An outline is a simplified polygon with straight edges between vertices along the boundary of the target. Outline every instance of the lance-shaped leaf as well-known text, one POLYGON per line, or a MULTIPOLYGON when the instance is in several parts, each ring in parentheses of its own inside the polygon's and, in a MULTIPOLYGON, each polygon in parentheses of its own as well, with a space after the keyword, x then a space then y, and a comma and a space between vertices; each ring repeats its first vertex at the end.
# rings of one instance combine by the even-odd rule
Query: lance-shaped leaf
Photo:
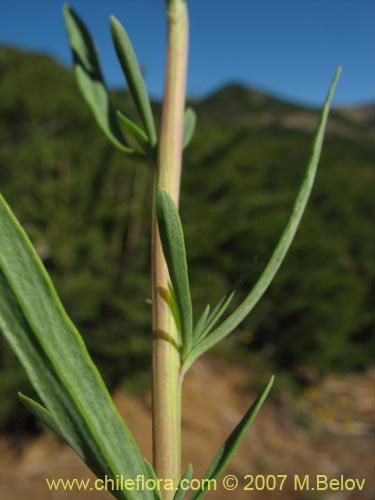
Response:
POLYGON ((193 476, 193 469, 192 464, 189 464, 179 483, 179 485, 174 497, 173 496, 173 500, 183 500, 185 496, 187 491, 187 487, 190 483, 191 480, 193 476))
MULTIPOLYGON (((31 398, 19 392, 18 394, 20 399, 22 403, 30 412, 44 423, 48 427, 61 438, 67 442, 63 435, 60 432, 59 427, 55 423, 51 414, 47 409, 37 402, 31 398)), ((74 444, 74 450, 78 453, 79 448, 79 444, 78 442, 74 444)))
POLYGON ((128 86, 144 125, 150 142, 153 147, 156 145, 157 139, 155 126, 151 106, 146 87, 139 64, 130 40, 125 30, 119 21, 112 15, 110 21, 111 32, 117 55, 127 80, 128 86))
POLYGON ((151 158, 155 158, 155 153, 151 147, 149 140, 147 136, 141 128, 135 123, 124 113, 120 110, 118 110, 117 115, 120 120, 137 141, 141 147, 144 153, 151 158))
MULTIPOLYGON (((49 277, 26 235, 2 197, 0 197, 0 329, 22 364, 32 384, 44 406, 28 398, 21 397, 24 403, 48 425, 62 436, 97 475, 102 477, 106 474, 113 478, 119 473, 135 479, 139 474, 147 476, 146 468, 134 439, 118 413, 99 373, 88 353, 83 340, 66 314, 49 277)), ((120 500, 152 500, 150 492, 117 491, 112 493, 120 500)))
POLYGON ((184 117, 183 134, 183 148, 185 149, 189 144, 193 136, 196 127, 196 123, 197 119, 195 111, 192 108, 188 107, 185 111, 184 117))
POLYGON ((194 343, 202 337, 203 333, 205 330, 207 322, 210 312, 210 305, 207 305, 203 311, 197 322, 195 328, 194 326, 193 337, 194 343))
POLYGON ((56 434, 62 439, 67 442, 63 435, 60 434, 60 430, 53 419, 49 411, 45 409, 42 405, 27 396, 21 392, 19 392, 18 395, 22 403, 29 411, 31 413, 40 420, 56 434))
POLYGON ((168 267, 178 308, 181 330, 182 352, 185 353, 189 351, 192 343, 192 335, 193 317, 186 255, 183 231, 181 222, 178 211, 170 195, 165 191, 159 191, 157 195, 156 206, 156 210, 159 230, 164 254, 168 267))
POLYGON ((244 284, 249 274, 249 271, 242 274, 232 287, 219 301, 213 310, 209 312, 211 306, 207 306, 199 320, 194 330, 194 345, 207 336, 226 311, 227 310, 235 295, 240 286, 244 284))
POLYGON ((220 300, 216 306, 208 316, 203 326, 197 325, 194 335, 195 341, 198 342, 206 336, 219 320, 225 312, 230 304, 235 294, 235 290, 231 290, 223 296, 220 300))
POLYGON ((4 275, 0 269, 0 328, 10 346, 18 357, 25 369, 33 386, 43 401, 48 401, 48 410, 44 407, 30 398, 20 395, 22 402, 39 418, 67 442, 97 475, 107 473, 108 469, 100 458, 101 454, 91 437, 87 427, 82 424, 82 420, 74 406, 69 404, 69 395, 58 379, 52 367, 34 339, 34 334, 24 317, 16 298, 11 291, 4 275))
POLYGON ((289 220, 276 248, 264 270, 254 287, 240 305, 219 327, 206 337, 194 347, 185 360, 182 371, 186 372, 191 365, 197 358, 231 333, 251 311, 258 302, 268 288, 281 265, 286 255, 293 240, 305 209, 312 189, 321 152, 329 110, 335 87, 341 72, 341 67, 339 67, 333 81, 322 111, 316 134, 314 139, 312 151, 306 174, 296 200, 289 220))
MULTIPOLYGON (((158 485, 158 479, 156 475, 155 471, 152 465, 144 458, 144 461, 149 478, 154 480, 156 486, 158 485)), ((154 499, 157 500, 162 500, 160 490, 156 487, 151 491, 153 491, 154 499)))
POLYGON ((95 45, 91 37, 89 32, 83 22, 70 6, 64 5, 64 15, 67 32, 73 56, 74 72, 77 83, 82 95, 90 108, 99 126, 108 138, 118 149, 127 154, 132 154, 133 150, 129 147, 121 131, 116 115, 117 109, 111 101, 108 91, 105 84, 100 65, 95 45))
MULTIPOLYGON (((273 375, 264 390, 250 407, 244 416, 236 427, 232 432, 219 450, 210 464, 203 478, 209 480, 218 478, 226 468, 241 442, 247 430, 253 421, 269 393, 273 383, 274 378, 273 375)), ((202 489, 200 489, 191 496, 189 500, 199 500, 205 496, 209 491, 202 489)))
MULTIPOLYGON (((30 398, 19 392, 18 394, 22 403, 32 414, 38 418, 72 448, 88 466, 98 477, 102 477, 106 474, 110 474, 110 469, 99 459, 100 455, 100 450, 91 442, 91 446, 87 446, 87 440, 91 439, 90 435, 82 425, 80 418, 70 409, 60 403, 68 397, 57 382, 54 385, 54 389, 59 397, 54 401, 50 394, 50 405, 55 404, 60 417, 55 421, 50 412, 38 402, 30 398), (60 418, 63 422, 56 423, 60 418), (63 420, 66 416, 66 421, 63 420)), ((53 385, 53 376, 42 363, 40 368, 44 369, 44 375, 50 377, 50 384, 53 385)), ((43 384, 40 385, 39 394, 43 393, 43 384)), ((122 499, 125 498, 119 493, 116 497, 122 499)), ((23 354, 18 354, 20 360, 23 354)), ((17 348, 12 349, 17 353, 17 348)), ((30 360, 30 349, 28 355, 30 360)))

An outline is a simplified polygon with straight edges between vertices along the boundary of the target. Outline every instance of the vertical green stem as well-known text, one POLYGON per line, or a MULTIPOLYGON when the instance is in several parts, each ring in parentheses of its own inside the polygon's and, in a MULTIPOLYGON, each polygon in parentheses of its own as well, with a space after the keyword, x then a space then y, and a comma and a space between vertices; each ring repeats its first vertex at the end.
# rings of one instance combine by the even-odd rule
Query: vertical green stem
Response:
MULTIPOLYGON (((169 276, 159 237, 155 214, 153 213, 152 261, 153 336, 153 452, 154 466, 158 477, 172 480, 176 483, 180 480, 181 457, 181 398, 180 361, 178 332, 170 306, 170 299, 168 286, 169 276)), ((167 0, 168 40, 166 74, 157 170, 155 185, 155 195, 158 190, 167 190, 178 207, 179 198, 182 158, 183 122, 185 104, 188 40, 188 14, 185 0, 167 0)), ((173 499, 174 492, 164 491, 163 500, 173 499)))

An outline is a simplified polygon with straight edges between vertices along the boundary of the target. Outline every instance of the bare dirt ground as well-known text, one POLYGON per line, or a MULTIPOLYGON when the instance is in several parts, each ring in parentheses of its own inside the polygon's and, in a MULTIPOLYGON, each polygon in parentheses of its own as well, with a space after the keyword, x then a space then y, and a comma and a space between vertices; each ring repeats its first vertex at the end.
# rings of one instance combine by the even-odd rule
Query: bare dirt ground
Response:
MULTIPOLYGON (((299 397, 295 398, 276 390, 260 412, 225 474, 232 474, 238 478, 239 484, 235 491, 227 491, 218 483, 218 490, 207 495, 208 500, 280 499, 317 500, 364 500, 375 498, 374 448, 375 406, 374 400, 375 372, 369 374, 327 378, 318 385, 310 387, 299 397), (262 477, 250 484, 251 477, 247 475, 268 477, 268 487, 273 488, 273 476, 285 473, 286 479, 280 492, 279 488, 281 479, 276 478, 276 490, 263 489, 262 477), (316 475, 324 475, 331 479, 336 478, 344 483, 331 483, 335 489, 317 490, 316 475), (298 488, 306 474, 310 480, 310 491, 298 488), (355 480, 365 481, 361 492, 357 485, 351 490, 355 480), (247 485, 254 490, 244 490, 247 485)), ((206 361, 195 364, 185 383, 183 417, 183 435, 184 465, 191 461, 194 466, 194 477, 200 478, 214 454, 256 395, 243 387, 244 370, 215 361, 206 361)), ((93 477, 72 451, 55 439, 49 432, 31 442, 21 451, 16 452, 4 438, 0 440, 0 500, 101 500, 112 498, 108 493, 91 491, 64 490, 50 491, 45 478, 88 478, 93 477)), ((151 436, 150 397, 138 399, 120 390, 113 397, 146 457, 151 458, 151 436)), ((320 486, 325 487, 324 479, 320 486)))

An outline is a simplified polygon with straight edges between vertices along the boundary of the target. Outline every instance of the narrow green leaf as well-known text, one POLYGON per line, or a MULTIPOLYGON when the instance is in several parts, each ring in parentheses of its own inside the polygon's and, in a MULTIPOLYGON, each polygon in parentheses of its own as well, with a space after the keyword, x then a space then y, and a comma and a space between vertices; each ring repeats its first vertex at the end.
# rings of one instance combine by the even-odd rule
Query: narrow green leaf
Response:
MULTIPOLYGON (((241 442, 247 430, 253 421, 268 395, 271 389, 274 379, 273 375, 264 390, 250 407, 242 419, 226 440, 215 456, 205 474, 203 479, 217 479, 226 468, 241 442)), ((190 500, 199 500, 205 496, 208 492, 207 490, 200 489, 191 496, 190 500)))
POLYGON ((117 109, 110 100, 109 94, 105 84, 100 65, 95 45, 89 32, 83 22, 70 6, 64 5, 64 15, 67 32, 73 56, 74 72, 78 86, 86 102, 90 108, 99 126, 108 138, 118 149, 127 154, 132 154, 133 150, 128 145, 120 129, 117 119, 116 113, 117 109))
MULTIPOLYGON (((144 458, 144 461, 148 475, 149 478, 154 480, 156 485, 158 484, 158 480, 157 476, 153 467, 148 460, 144 458)), ((153 491, 154 499, 157 500, 162 500, 160 490, 155 488, 153 491)))
POLYGON ((207 305, 205 309, 203 311, 199 319, 198 320, 196 325, 194 329, 193 336, 194 343, 201 338, 205 330, 210 311, 210 305, 207 305))
MULTIPOLYGON (((25 407, 46 425, 55 433, 61 438, 65 440, 58 427, 55 423, 50 413, 47 409, 37 402, 31 398, 19 392, 18 395, 21 401, 25 407)), ((77 444, 77 450, 79 447, 77 444)), ((76 453, 78 451, 75 449, 76 453)))
POLYGON ((206 337, 194 347, 185 360, 182 371, 186 372, 193 362, 200 356, 232 332, 250 312, 258 302, 268 288, 281 265, 293 240, 305 209, 309 197, 312 189, 321 152, 330 105, 341 70, 340 66, 337 71, 332 84, 323 108, 314 141, 311 155, 306 174, 294 205, 290 218, 278 244, 263 272, 252 290, 240 305, 219 327, 206 337))
POLYGON ((221 299, 208 317, 200 336, 197 340, 203 339, 217 323, 227 309, 231 302, 235 294, 236 290, 232 289, 227 293, 221 299))
POLYGON ((190 143, 194 133, 196 126, 197 119, 195 111, 192 108, 188 107, 185 111, 184 117, 183 136, 183 148, 185 149, 189 144, 190 143))
POLYGON ((156 131, 150 102, 145 84, 139 64, 130 40, 125 30, 119 21, 112 15, 110 21, 111 32, 117 55, 127 80, 128 86, 141 117, 147 133, 150 142, 152 147, 156 146, 157 140, 156 131))
MULTIPOLYGON (((84 451, 82 449, 82 444, 84 448, 85 446, 84 438, 77 439, 76 434, 77 429, 65 429, 61 432, 59 425, 54 420, 50 412, 39 403, 18 391, 18 395, 23 405, 46 425, 73 449, 97 476, 104 476, 108 471, 105 467, 90 450, 84 451)), ((99 453, 98 449, 95 453, 99 453)))
POLYGON ((49 401, 49 411, 54 425, 57 429, 59 434, 77 453, 86 464, 99 476, 109 472, 106 466, 100 457, 100 453, 87 429, 74 406, 69 404, 69 396, 64 388, 58 380, 46 357, 33 339, 34 335, 26 321, 17 301, 10 289, 0 268, 0 329, 11 347, 23 365, 34 387, 41 399, 49 401))
POLYGON ((189 464, 186 470, 181 479, 177 490, 173 498, 173 500, 183 500, 185 496, 187 491, 186 487, 190 482, 193 476, 193 469, 192 464, 189 464), (181 488, 182 485, 184 485, 184 488, 181 488))
POLYGON ((229 291, 223 296, 215 307, 210 314, 205 318, 203 313, 202 316, 194 331, 194 344, 198 343, 202 339, 207 336, 217 323, 228 308, 232 300, 238 289, 246 280, 249 274, 249 271, 242 274, 229 291))
POLYGON ((159 191, 157 195, 156 206, 156 210, 159 229, 163 250, 167 264, 177 302, 181 328, 181 333, 182 349, 183 353, 188 352, 192 343, 192 333, 193 317, 186 255, 184 239, 182 226, 178 211, 170 195, 165 191, 159 191))
MULTIPOLYGON (((50 412, 38 402, 18 391, 18 395, 23 405, 33 414, 38 418, 57 435, 71 447, 89 467, 97 476, 104 476, 104 474, 109 472, 104 465, 100 463, 95 455, 89 450, 83 452, 81 444, 85 447, 84 440, 76 438, 76 433, 71 430, 64 429, 62 432, 54 420, 50 412)), ((98 449, 95 453, 99 453, 98 449)))
MULTIPOLYGON (((119 415, 103 382, 85 347, 83 340, 69 319, 43 266, 26 235, 5 202, 0 195, 0 233, 1 237, 0 254, 0 329, 24 367, 48 414, 33 404, 33 409, 44 415, 44 421, 51 423, 96 474, 100 476, 106 474, 111 477, 124 473, 132 479, 147 472, 139 450, 131 434, 119 415)), ((118 499, 135 500, 152 500, 149 492, 122 491, 113 493, 118 499)))
POLYGON ((154 159, 155 155, 150 145, 149 140, 147 136, 141 128, 120 110, 118 110, 117 115, 120 120, 126 127, 137 141, 140 145, 144 153, 150 158, 154 159))

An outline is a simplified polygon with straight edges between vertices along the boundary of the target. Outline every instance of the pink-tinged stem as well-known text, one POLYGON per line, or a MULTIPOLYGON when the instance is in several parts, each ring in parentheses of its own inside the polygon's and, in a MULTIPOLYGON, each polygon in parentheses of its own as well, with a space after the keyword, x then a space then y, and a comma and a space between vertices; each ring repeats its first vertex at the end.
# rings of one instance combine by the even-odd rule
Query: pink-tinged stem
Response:
MULTIPOLYGON (((170 307, 169 276, 159 237, 154 208, 153 219, 152 250, 152 290, 153 312, 153 378, 152 383, 153 405, 153 457, 155 470, 159 478, 172 480, 176 486, 180 478, 181 460, 181 390, 179 342, 177 327, 170 307)), ((182 157, 183 125, 186 91, 187 56, 188 50, 188 15, 186 3, 182 0, 169 0, 167 4, 168 22, 168 46, 164 97, 154 198, 158 190, 166 190, 178 206, 179 199, 182 157)), ((166 490, 163 493, 163 500, 171 500, 175 492, 166 490)))

